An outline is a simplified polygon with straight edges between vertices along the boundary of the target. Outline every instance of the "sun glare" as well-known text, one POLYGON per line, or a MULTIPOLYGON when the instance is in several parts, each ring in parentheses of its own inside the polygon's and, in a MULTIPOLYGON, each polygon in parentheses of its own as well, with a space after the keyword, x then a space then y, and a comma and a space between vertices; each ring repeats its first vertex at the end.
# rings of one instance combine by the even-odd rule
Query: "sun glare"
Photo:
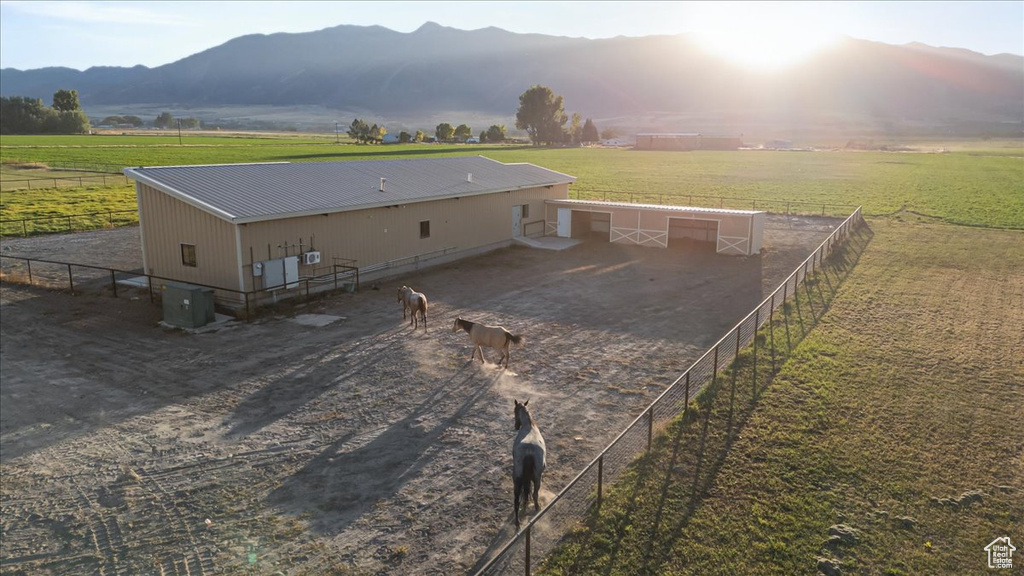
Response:
POLYGON ((819 3, 757 2, 742 1, 683 4, 692 10, 687 20, 692 38, 704 50, 734 63, 755 70, 772 71, 789 67, 809 58, 830 45, 837 43, 840 37, 835 28, 834 20, 819 3))
POLYGON ((796 28, 788 29, 775 26, 767 26, 763 28, 735 28, 696 32, 694 36, 698 45, 706 51, 742 66, 756 70, 771 71, 779 70, 800 63, 837 41, 838 37, 813 30, 796 28))

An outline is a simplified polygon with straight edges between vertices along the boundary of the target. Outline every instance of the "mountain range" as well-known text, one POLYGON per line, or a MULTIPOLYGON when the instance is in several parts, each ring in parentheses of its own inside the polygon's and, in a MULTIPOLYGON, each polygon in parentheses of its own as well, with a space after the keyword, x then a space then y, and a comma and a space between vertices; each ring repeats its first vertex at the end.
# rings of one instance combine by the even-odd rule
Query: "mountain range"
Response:
POLYGON ((95 67, 82 71, 59 67, 25 70, 0 69, 0 95, 38 97, 48 104, 56 89, 77 89, 83 107, 89 115, 127 113, 141 108, 172 110, 177 117, 196 109, 215 116, 218 110, 268 110, 316 109, 321 124, 324 109, 337 119, 359 116, 369 121, 433 128, 431 120, 447 113, 454 124, 463 122, 458 115, 513 125, 519 95, 534 84, 546 85, 564 98, 566 112, 594 119, 598 126, 640 131, 706 131, 757 134, 776 137, 805 133, 976 135, 989 134, 1020 136, 1024 125, 1024 57, 1008 54, 988 56, 966 50, 913 44, 897 46, 848 38, 796 66, 772 73, 751 71, 705 53, 686 34, 592 39, 513 33, 495 27, 468 31, 427 23, 412 33, 401 33, 377 26, 340 26, 304 33, 245 36, 160 67, 95 67))

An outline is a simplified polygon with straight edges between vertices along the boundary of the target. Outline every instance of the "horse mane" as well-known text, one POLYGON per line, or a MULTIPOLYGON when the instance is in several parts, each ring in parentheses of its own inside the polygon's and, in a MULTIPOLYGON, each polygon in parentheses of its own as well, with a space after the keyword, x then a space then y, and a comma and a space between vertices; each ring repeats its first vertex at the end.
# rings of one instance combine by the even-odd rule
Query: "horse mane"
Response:
POLYGON ((456 323, 460 328, 464 329, 467 333, 471 331, 475 323, 468 320, 463 319, 460 317, 456 319, 456 323))

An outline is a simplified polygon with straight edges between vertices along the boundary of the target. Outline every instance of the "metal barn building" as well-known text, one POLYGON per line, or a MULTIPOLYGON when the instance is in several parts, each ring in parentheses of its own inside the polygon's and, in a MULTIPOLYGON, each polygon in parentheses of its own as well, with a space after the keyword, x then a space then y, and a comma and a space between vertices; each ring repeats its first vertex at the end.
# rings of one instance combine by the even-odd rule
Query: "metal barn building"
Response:
MULTIPOLYGON (((351 263, 364 273, 396 273, 402 269, 388 264, 432 258, 442 262, 508 246, 516 235, 543 235, 546 200, 566 198, 574 177, 530 164, 506 164, 479 156, 401 160, 306 163, 281 163, 125 168, 124 173, 136 181, 144 270, 149 275, 241 292, 295 286, 296 280, 331 273, 336 262, 351 263)), ((218 294, 219 300, 231 299, 231 294, 218 294)))
POLYGON ((640 150, 682 151, 701 150, 737 150, 743 145, 741 137, 725 135, 714 135, 694 133, 648 133, 644 134, 637 134, 635 149, 640 150))
POLYGON ((546 200, 546 234, 562 237, 606 239, 611 242, 664 248, 683 243, 703 243, 721 254, 746 256, 759 253, 762 247, 766 212, 757 211, 704 208, 679 206, 562 199, 546 200))

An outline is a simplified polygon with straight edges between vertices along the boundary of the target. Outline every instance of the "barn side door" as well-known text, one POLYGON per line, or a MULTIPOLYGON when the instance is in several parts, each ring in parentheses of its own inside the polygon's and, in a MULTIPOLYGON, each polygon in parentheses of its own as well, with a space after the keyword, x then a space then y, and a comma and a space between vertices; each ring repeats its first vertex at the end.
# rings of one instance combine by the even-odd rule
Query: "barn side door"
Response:
POLYGON ((513 238, 522 236, 522 205, 516 205, 512 207, 512 236, 513 238))
POLYGON ((558 208, 557 213, 557 236, 560 237, 567 238, 571 237, 571 215, 572 211, 571 208, 558 208))

